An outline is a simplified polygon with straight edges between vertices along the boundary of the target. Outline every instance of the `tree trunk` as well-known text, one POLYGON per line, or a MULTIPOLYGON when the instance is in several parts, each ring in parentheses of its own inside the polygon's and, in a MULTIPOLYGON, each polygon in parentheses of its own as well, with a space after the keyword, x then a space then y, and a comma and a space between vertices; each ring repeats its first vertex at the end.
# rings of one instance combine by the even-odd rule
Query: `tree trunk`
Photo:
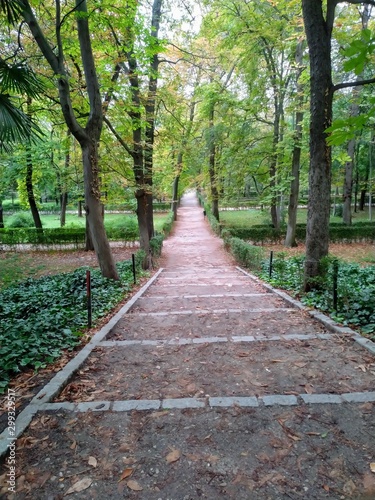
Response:
POLYGON ((179 151, 177 159, 177 172, 173 183, 172 204, 172 208, 174 221, 178 220, 177 219, 178 197, 178 196, 180 173, 182 169, 182 163, 183 155, 182 151, 179 151))
POLYGON ((287 231, 284 245, 287 247, 297 247, 296 236, 296 231, 297 215, 299 191, 300 166, 301 148, 300 144, 302 137, 302 126, 303 112, 296 112, 296 124, 295 139, 292 157, 292 177, 288 209, 288 218, 287 231))
POLYGON ((219 195, 217 187, 216 162, 216 146, 214 124, 214 105, 213 103, 210 111, 209 122, 210 131, 209 156, 209 172, 211 193, 212 207, 212 213, 218 222, 219 220, 219 195))
POLYGON ((331 179, 331 150, 326 141, 327 137, 325 131, 332 123, 332 106, 333 94, 331 74, 331 36, 334 13, 334 2, 329 2, 326 22, 323 15, 322 0, 302 0, 303 14, 310 56, 310 157, 309 180, 309 196, 307 222, 304 290, 308 291, 316 286, 316 278, 320 273, 320 260, 328 255, 331 179))
POLYGON ((104 226, 104 222, 102 214, 102 206, 100 198, 100 190, 98 170, 98 148, 96 138, 84 144, 81 144, 84 170, 85 202, 86 204, 87 218, 95 252, 97 256, 100 268, 103 276, 112 279, 118 280, 119 278, 105 230, 104 226))
POLYGON ((4 227, 3 209, 2 201, 0 199, 0 228, 3 229, 4 227))
MULTIPOLYGON (((352 225, 352 200, 353 178, 354 161, 356 141, 354 138, 349 141, 347 149, 347 153, 350 159, 350 160, 346 162, 345 169, 345 173, 343 193, 343 222, 347 225, 352 225)), ((361 87, 355 87, 352 92, 352 103, 350 109, 350 116, 355 117, 359 115, 360 111, 358 101, 360 90, 361 87)), ((362 21, 362 30, 367 29, 370 15, 369 5, 364 5, 364 9, 361 15, 362 21)), ((363 73, 357 76, 357 81, 363 80, 363 73)), ((366 41, 362 38, 363 42, 366 41)))
POLYGON ((352 225, 352 198, 353 176, 354 157, 355 147, 356 142, 354 138, 349 141, 347 149, 347 153, 350 158, 345 165, 345 174, 343 190, 343 220, 344 224, 348 225, 352 225))
POLYGON ((142 264, 143 269, 149 269, 152 264, 151 260, 149 226, 148 220, 149 216, 148 197, 147 193, 144 190, 140 189, 136 191, 137 209, 137 216, 140 238, 140 248, 145 251, 145 256, 144 260, 142 264))
POLYGON ((34 224, 37 229, 42 230, 42 224, 39 213, 35 198, 34 192, 33 179, 33 164, 30 149, 28 144, 26 154, 26 176, 25 181, 28 201, 33 219, 34 220, 34 224))
POLYGON ((178 198, 178 196, 179 180, 180 176, 176 175, 173 182, 172 204, 173 220, 177 221, 178 198))
POLYGON ((86 0, 75 0, 75 6, 78 38, 84 73, 90 114, 84 127, 78 121, 73 108, 69 83, 69 76, 64 62, 63 41, 61 35, 61 27, 63 23, 60 0, 55 2, 56 15, 55 20, 55 44, 50 44, 37 20, 28 0, 22 2, 22 15, 43 55, 55 74, 58 86, 61 109, 68 128, 80 144, 82 152, 85 190, 85 201, 88 213, 87 217, 97 257, 103 276, 112 279, 119 279, 115 264, 106 235, 101 214, 98 159, 97 149, 101 134, 103 119, 103 110, 99 84, 91 42, 92 36, 89 26, 89 16, 86 0))
POLYGON ((66 222, 66 213, 68 197, 68 193, 67 192, 63 190, 63 191, 61 194, 60 214, 60 226, 63 227, 65 226, 66 222))
POLYGON ((295 125, 294 142, 292 157, 292 177, 288 209, 288 216, 287 231, 284 245, 287 247, 297 247, 296 236, 296 231, 297 215, 299 192, 300 168, 302 129, 303 112, 301 111, 304 99, 303 90, 303 86, 299 83, 299 79, 303 62, 303 53, 304 41, 300 41, 297 45, 295 59, 297 67, 297 83, 296 87, 297 99, 297 105, 299 109, 296 113, 296 121, 295 125))

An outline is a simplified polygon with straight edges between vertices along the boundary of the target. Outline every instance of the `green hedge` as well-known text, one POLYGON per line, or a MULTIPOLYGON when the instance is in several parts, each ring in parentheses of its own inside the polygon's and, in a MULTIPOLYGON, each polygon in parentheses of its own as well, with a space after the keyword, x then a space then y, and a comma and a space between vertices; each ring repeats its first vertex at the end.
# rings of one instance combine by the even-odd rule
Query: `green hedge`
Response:
MULTIPOLYGON (((329 228, 329 237, 331 242, 342 242, 375 241, 375 223, 360 223, 350 226, 343 225, 342 223, 332 223, 329 228)), ((255 225, 250 227, 232 227, 226 226, 226 228, 231 234, 234 237, 255 242, 259 244, 276 243, 282 242, 285 238, 286 233, 285 229, 277 230, 270 226, 255 225)), ((297 224, 296 229, 296 238, 301 241, 304 241, 306 236, 306 224, 297 224)))
POLYGON ((253 270, 261 270, 265 256, 265 251, 262 247, 250 245, 241 239, 233 237, 231 238, 225 239, 226 248, 228 248, 238 263, 247 268, 253 270))
MULTIPOLYGON (((0 245, 15 246, 24 244, 39 245, 57 245, 73 244, 78 248, 85 244, 85 228, 52 228, 40 230, 33 228, 6 228, 0 230, 0 245)), ((106 230, 107 236, 109 240, 118 241, 133 241, 139 238, 138 227, 121 227, 109 226, 106 230)))

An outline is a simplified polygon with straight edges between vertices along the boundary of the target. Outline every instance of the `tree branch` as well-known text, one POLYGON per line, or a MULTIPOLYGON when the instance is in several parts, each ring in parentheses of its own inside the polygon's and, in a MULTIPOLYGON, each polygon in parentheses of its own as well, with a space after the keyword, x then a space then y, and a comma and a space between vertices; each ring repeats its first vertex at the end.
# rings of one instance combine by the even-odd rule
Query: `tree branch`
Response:
POLYGON ((127 151, 130 156, 133 157, 134 155, 134 153, 129 147, 118 133, 111 123, 109 119, 105 116, 104 115, 103 119, 106 124, 110 130, 119 142, 123 148, 127 151))
POLYGON ((333 93, 334 92, 341 89, 352 87, 356 87, 375 83, 375 77, 371 79, 364 80, 360 80, 353 82, 346 82, 334 85, 332 88, 333 93))

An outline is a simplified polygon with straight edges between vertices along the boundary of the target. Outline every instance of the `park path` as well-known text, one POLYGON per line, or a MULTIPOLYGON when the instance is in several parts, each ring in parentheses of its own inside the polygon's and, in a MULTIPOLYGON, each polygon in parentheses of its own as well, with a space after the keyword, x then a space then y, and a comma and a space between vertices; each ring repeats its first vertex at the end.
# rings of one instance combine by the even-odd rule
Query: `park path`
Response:
MULTIPOLYGON (((17 441, 17 498, 59 499, 65 496, 82 499, 129 498, 157 500, 234 499, 375 499, 375 348, 348 329, 336 327, 323 316, 311 314, 286 295, 265 285, 236 266, 231 256, 224 250, 222 240, 213 235, 193 192, 183 197, 173 233, 164 243, 162 267, 150 281, 34 399, 19 418, 18 427, 26 430, 17 441)), ((5 485, 1 491, 5 498, 12 498, 5 485)))

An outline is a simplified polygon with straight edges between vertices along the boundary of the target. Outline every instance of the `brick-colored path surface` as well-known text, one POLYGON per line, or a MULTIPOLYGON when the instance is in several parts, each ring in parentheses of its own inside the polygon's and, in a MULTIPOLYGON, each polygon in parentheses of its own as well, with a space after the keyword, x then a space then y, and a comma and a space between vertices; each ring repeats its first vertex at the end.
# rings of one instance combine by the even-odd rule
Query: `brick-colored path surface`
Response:
MULTIPOLYGON (((147 287, 106 326, 67 368, 47 385, 19 418, 19 427, 30 425, 17 441, 17 498, 58 499, 67 495, 73 498, 130 498, 163 500, 224 499, 308 499, 375 498, 375 352, 372 344, 356 337, 349 329, 337 329, 314 318, 306 311, 239 269, 223 248, 222 241, 212 234, 194 195, 188 194, 183 199, 173 234, 164 244, 162 269, 147 287)), ((4 499, 12 496, 6 486, 6 461, 2 470, 4 499)))

